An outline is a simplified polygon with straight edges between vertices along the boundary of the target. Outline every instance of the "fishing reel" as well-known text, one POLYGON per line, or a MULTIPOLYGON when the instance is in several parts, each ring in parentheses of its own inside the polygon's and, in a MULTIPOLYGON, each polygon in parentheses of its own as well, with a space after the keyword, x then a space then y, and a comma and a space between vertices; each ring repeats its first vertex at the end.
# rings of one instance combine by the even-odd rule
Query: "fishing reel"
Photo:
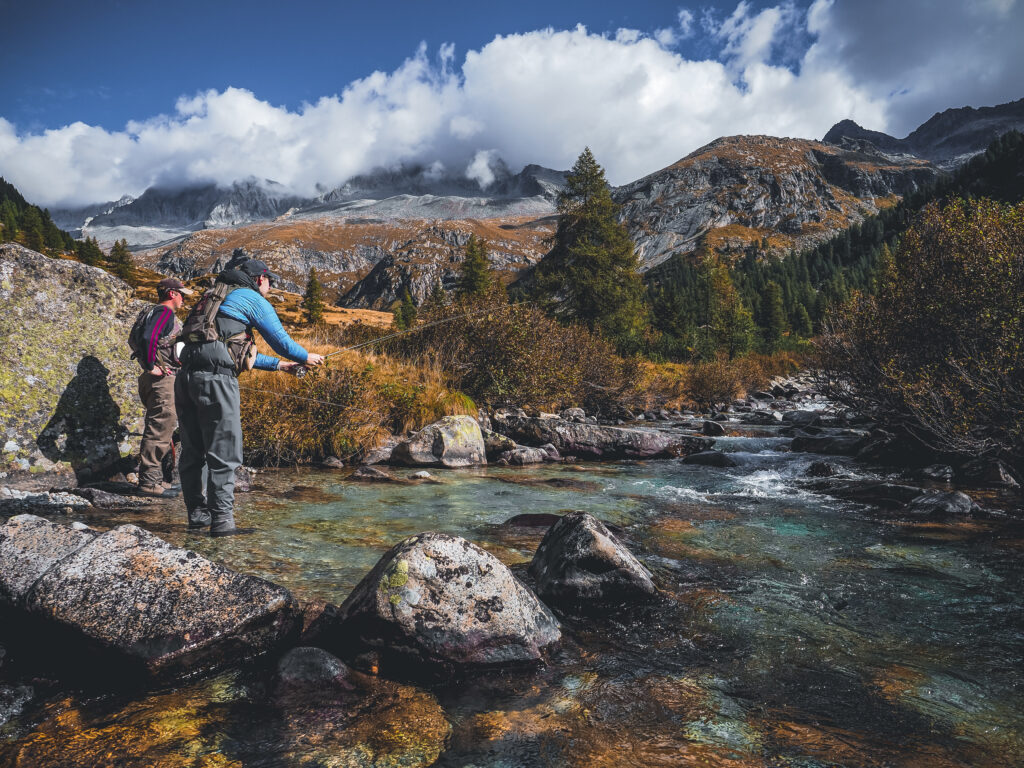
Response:
POLYGON ((304 378, 308 371, 307 367, 303 365, 298 365, 288 369, 289 373, 299 379, 304 378))

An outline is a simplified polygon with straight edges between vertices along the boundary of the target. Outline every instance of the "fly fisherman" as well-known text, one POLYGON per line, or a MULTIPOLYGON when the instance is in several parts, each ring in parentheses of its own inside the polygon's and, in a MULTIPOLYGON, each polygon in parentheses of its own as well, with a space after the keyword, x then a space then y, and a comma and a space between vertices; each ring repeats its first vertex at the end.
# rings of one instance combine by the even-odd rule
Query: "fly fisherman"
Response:
POLYGON ((172 497, 179 495, 177 489, 163 484, 162 461, 173 449, 172 439, 176 423, 174 382, 179 365, 174 354, 174 344, 182 327, 175 314, 182 306, 183 296, 193 294, 178 279, 168 277, 157 284, 158 304, 141 312, 132 328, 129 344, 142 369, 138 382, 138 392, 145 409, 145 425, 140 447, 138 493, 145 496, 172 497))
POLYGON ((236 527, 233 514, 235 471, 242 463, 242 439, 238 374, 251 368, 288 371, 300 366, 319 366, 324 357, 307 351, 290 338, 266 297, 272 280, 277 279, 263 261, 233 259, 214 285, 199 301, 186 320, 181 336, 184 346, 180 354, 182 368, 174 387, 181 440, 180 476, 190 531, 200 531, 209 525, 211 537, 228 536, 253 531, 236 527), (256 328, 274 351, 293 362, 256 353, 251 329, 256 328))

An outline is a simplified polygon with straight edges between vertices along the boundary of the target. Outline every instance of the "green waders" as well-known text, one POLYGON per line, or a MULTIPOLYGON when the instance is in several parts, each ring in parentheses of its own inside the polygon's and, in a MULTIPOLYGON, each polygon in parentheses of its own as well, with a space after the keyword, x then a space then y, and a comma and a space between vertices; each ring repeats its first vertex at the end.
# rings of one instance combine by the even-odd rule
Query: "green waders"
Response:
POLYGON ((182 354, 182 368, 175 383, 175 398, 181 441, 181 455, 179 467, 183 496, 191 527, 203 526, 209 518, 212 533, 230 530, 235 527, 233 512, 235 471, 243 462, 239 386, 224 344, 220 342, 208 342, 203 344, 187 344, 182 354))

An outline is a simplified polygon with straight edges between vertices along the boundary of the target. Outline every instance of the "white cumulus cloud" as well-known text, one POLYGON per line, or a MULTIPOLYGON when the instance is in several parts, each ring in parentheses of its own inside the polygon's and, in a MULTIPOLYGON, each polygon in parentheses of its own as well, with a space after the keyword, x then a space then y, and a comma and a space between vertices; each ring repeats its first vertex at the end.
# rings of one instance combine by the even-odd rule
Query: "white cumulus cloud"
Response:
POLYGON ((374 72, 347 85, 343 91, 290 111, 243 89, 210 90, 182 97, 168 113, 131 122, 118 132, 78 123, 39 133, 22 133, 0 116, 0 172, 31 200, 50 207, 118 199, 123 193, 138 194, 150 186, 233 181, 250 177, 272 179, 305 196, 376 168, 413 162, 432 169, 460 169, 483 185, 490 183, 499 157, 515 170, 528 162, 566 169, 588 144, 614 184, 622 184, 665 166, 718 136, 751 133, 819 138, 839 119, 851 118, 874 130, 891 130, 915 110, 922 121, 935 110, 970 102, 966 88, 946 88, 973 76, 990 98, 1010 88, 1004 57, 1012 64, 1021 57, 997 24, 1013 27, 1021 12, 1013 0, 992 0, 958 12, 954 22, 929 22, 927 40, 875 43, 874 34, 885 15, 911 38, 910 16, 876 0, 818 0, 805 12, 788 1, 756 11, 744 1, 722 20, 705 15, 698 28, 692 12, 681 8, 668 32, 621 29, 607 36, 579 27, 569 30, 546 29, 501 36, 461 57, 446 43, 433 58, 425 44, 392 72, 374 72), (811 37, 812 46, 790 67, 774 63, 773 55, 799 28, 811 37), (672 47, 697 33, 719 49, 719 57, 694 61, 672 47), (952 27, 969 21, 999 43, 958 33, 952 27), (956 55, 947 62, 938 52, 950 36, 956 38, 956 55), (969 59, 973 62, 959 75, 956 62, 969 59), (857 20, 862 7, 869 18, 857 20))

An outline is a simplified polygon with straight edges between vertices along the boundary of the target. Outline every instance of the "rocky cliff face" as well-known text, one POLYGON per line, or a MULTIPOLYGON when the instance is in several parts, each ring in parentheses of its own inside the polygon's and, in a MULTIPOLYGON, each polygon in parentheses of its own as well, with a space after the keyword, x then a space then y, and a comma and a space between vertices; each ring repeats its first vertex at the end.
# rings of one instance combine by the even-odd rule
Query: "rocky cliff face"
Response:
POLYGON ((766 251, 778 253, 806 247, 852 224, 935 177, 936 169, 916 158, 892 158, 873 148, 862 150, 845 149, 813 141, 762 136, 738 136, 719 139, 701 148, 671 166, 613 191, 613 196, 622 206, 621 218, 634 238, 644 271, 662 262, 674 254, 695 251, 701 241, 722 250, 762 242, 766 251))
POLYGON ((130 358, 126 338, 137 313, 144 304, 133 299, 131 287, 103 270, 71 261, 50 258, 15 244, 5 244, 0 249, 0 367, 0 472, 15 475, 74 470, 80 477, 102 475, 136 450, 144 414, 136 393, 138 367, 130 358))
POLYGON ((316 268, 320 280, 328 287, 328 300, 340 299, 342 307, 388 309, 407 288, 417 301, 423 301, 439 280, 446 289, 454 285, 470 233, 487 240, 492 264, 496 270, 513 273, 539 260, 547 250, 546 239, 553 232, 554 220, 515 217, 489 220, 433 220, 337 219, 331 218, 291 219, 224 230, 206 230, 193 234, 169 249, 139 253, 140 259, 161 272, 189 279, 220 270, 235 248, 242 247, 283 276, 285 289, 300 292, 305 288, 310 266, 316 268))
POLYGON ((543 219, 523 222, 496 222, 462 221, 435 222, 389 253, 362 279, 342 296, 340 304, 346 307, 385 310, 401 299, 407 289, 416 304, 422 303, 438 283, 446 290, 452 290, 455 286, 470 235, 475 234, 487 242, 488 256, 492 269, 512 275, 540 260, 549 248, 547 239, 553 232, 554 220, 543 219))
POLYGON ((824 137, 823 142, 840 146, 857 146, 861 142, 868 142, 884 152, 910 154, 928 160, 944 169, 955 168, 977 153, 984 151, 993 140, 1010 130, 1024 131, 1024 99, 996 106, 979 108, 965 107, 947 110, 936 114, 902 140, 880 132, 865 129, 851 120, 844 120, 832 127, 824 137))

